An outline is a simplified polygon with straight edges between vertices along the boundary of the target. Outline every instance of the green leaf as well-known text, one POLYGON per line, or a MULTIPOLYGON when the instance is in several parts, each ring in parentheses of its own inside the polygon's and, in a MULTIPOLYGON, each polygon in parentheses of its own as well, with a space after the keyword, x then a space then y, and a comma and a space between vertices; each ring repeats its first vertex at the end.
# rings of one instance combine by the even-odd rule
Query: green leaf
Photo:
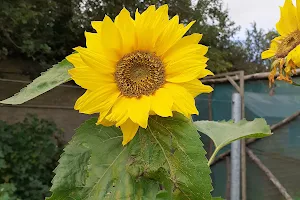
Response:
POLYGON ((173 118, 164 118, 156 116, 150 117, 147 130, 140 128, 133 141, 129 145, 131 149, 131 161, 128 165, 128 170, 134 178, 142 176, 159 181, 163 186, 166 191, 161 192, 158 196, 158 199, 199 200, 207 200, 212 199, 211 194, 212 188, 210 174, 210 170, 207 164, 206 153, 197 131, 190 120, 179 114, 175 114, 173 118))
POLYGON ((84 186, 86 182, 86 180, 88 176, 88 170, 89 160, 91 155, 91 151, 88 148, 80 146, 69 145, 63 150, 65 151, 61 156, 60 160, 59 161, 59 167, 58 167, 53 171, 57 174, 56 175, 52 182, 53 185, 51 189, 52 191, 59 190, 65 187, 71 188, 70 187, 84 186), (61 183, 65 183, 62 186, 61 183))
POLYGON ((20 91, 20 92, 9 98, 2 101, 0 101, 0 103, 5 104, 21 104, 30 100, 52 89, 61 84, 70 80, 71 80, 71 78, 68 72, 69 68, 70 70, 74 66, 65 59, 63 61, 55 65, 47 71, 43 73, 31 83, 20 91))
POLYGON ((203 121, 198 121, 194 122, 198 130, 208 136, 212 139, 214 143, 216 148, 214 153, 209 163, 211 163, 214 157, 221 148, 227 145, 236 140, 244 138, 260 138, 272 135, 270 128, 264 119, 256 119, 250 122, 245 120, 242 120, 237 123, 233 123, 232 121, 226 122, 203 121))
POLYGON ((111 200, 119 199, 142 200, 155 200, 159 188, 157 182, 144 177, 132 178, 126 170, 126 165, 130 159, 130 150, 128 146, 122 147, 122 133, 117 127, 106 127, 99 125, 95 125, 97 119, 92 119, 87 121, 77 130, 72 140, 66 148, 64 153, 59 161, 59 164, 55 171, 56 174, 53 180, 53 185, 51 189, 53 195, 47 200, 98 200, 102 199, 111 200))
POLYGON ((265 137, 271 135, 271 131, 269 127, 264 119, 255 119, 254 121, 250 121, 242 120, 237 123, 233 123, 232 121, 226 122, 203 121, 198 121, 194 123, 199 131, 205 134, 210 137, 213 141, 216 147, 221 148, 234 141, 244 138, 260 138, 265 137))
POLYGON ((224 200, 220 197, 213 197, 213 200, 224 200))
POLYGON ((156 200, 165 200, 170 199, 170 197, 168 191, 164 190, 161 190, 161 192, 160 190, 156 196, 156 200))

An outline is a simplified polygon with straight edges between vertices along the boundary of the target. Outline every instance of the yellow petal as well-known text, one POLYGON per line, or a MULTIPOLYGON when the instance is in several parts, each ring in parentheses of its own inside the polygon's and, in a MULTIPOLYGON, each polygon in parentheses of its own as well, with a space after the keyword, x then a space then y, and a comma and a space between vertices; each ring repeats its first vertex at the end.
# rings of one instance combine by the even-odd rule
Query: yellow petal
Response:
POLYGON ((194 33, 194 34, 186 36, 181 39, 171 48, 164 54, 163 53, 162 57, 167 60, 175 54, 180 52, 184 48, 192 44, 198 44, 202 37, 202 34, 194 33))
POLYGON ((287 65, 284 70, 286 73, 287 74, 291 74, 291 66, 289 65, 287 65))
POLYGON ((110 83, 114 83, 114 78, 113 74, 101 74, 89 67, 84 67, 80 68, 74 68, 68 71, 72 78, 76 83, 78 85, 82 87, 83 88, 88 89, 92 91, 96 90, 104 84, 110 83))
POLYGON ((199 79, 203 78, 207 76, 211 76, 209 75, 213 76, 214 74, 214 73, 207 69, 203 69, 202 71, 201 69, 201 73, 198 75, 197 79, 199 79))
POLYGON ((116 84, 106 84, 94 91, 89 92, 84 98, 81 103, 77 107, 81 113, 91 114, 99 112, 104 112, 111 109, 111 108, 119 97, 120 93, 117 88, 116 84))
POLYGON ((128 114, 131 120, 135 123, 139 124, 141 127, 146 128, 147 128, 148 122, 149 113, 150 109, 150 97, 145 95, 139 98, 131 98, 129 102, 128 103, 128 114))
POLYGON ((298 29, 297 18, 297 10, 295 6, 293 4, 292 0, 286 0, 283 8, 284 15, 287 20, 286 21, 290 27, 289 27, 292 32, 297 30, 298 29))
MULTIPOLYGON (((119 52, 122 49, 115 50, 113 46, 109 45, 107 45, 107 41, 103 41, 103 39, 107 39, 109 38, 102 37, 102 33, 101 31, 103 26, 103 22, 97 21, 93 21, 92 24, 93 28, 97 30, 97 33, 95 33, 85 32, 86 42, 87 48, 91 51, 93 51, 104 56, 105 57, 115 60, 119 60, 121 56, 119 52)), ((102 32, 106 32, 110 30, 106 30, 102 32)), ((113 36, 115 34, 112 34, 112 38, 113 36)), ((108 35, 106 34, 104 33, 104 35, 108 35)))
POLYGON ((80 106, 81 105, 83 101, 85 101, 88 96, 90 95, 91 91, 87 90, 86 90, 84 94, 80 97, 78 98, 74 106, 74 107, 75 110, 79 110, 80 106))
MULTIPOLYGON (((110 111, 110 107, 109 106, 106 110, 102 111, 99 112, 101 112, 96 123, 96 125, 102 124, 102 125, 106 124, 111 124, 111 123, 115 124, 115 122, 107 119, 108 118, 106 118, 108 114, 111 110, 110 111)), ((107 125, 109 126, 111 125, 107 125)))
POLYGON ((291 0, 286 0, 284 6, 280 8, 281 12, 281 16, 279 21, 276 25, 276 27, 280 35, 284 35, 284 36, 297 30, 298 28, 297 17, 297 13, 296 9, 291 0))
POLYGON ((87 67, 87 64, 83 62, 83 61, 79 53, 74 53, 66 57, 67 60, 74 65, 75 68, 80 68, 85 67, 83 68, 87 67))
POLYGON ((189 44, 191 45, 186 45, 184 48, 180 47, 173 51, 169 53, 167 53, 163 59, 164 63, 168 64, 176 62, 179 62, 183 60, 189 59, 192 57, 201 60, 206 60, 205 63, 207 60, 204 56, 207 52, 208 51, 208 47, 205 46, 200 44, 189 44))
POLYGON ((120 13, 116 18, 115 20, 115 24, 119 31, 121 35, 123 44, 123 50, 122 55, 124 55, 133 51, 133 50, 136 46, 136 42, 135 31, 134 22, 130 15, 129 11, 125 8, 123 8, 120 13))
POLYGON ((168 9, 168 5, 167 4, 160 6, 155 12, 155 16, 152 20, 152 27, 154 31, 153 40, 156 44, 156 42, 158 38, 164 30, 164 29, 166 25, 169 20, 168 9))
POLYGON ((265 59, 275 56, 276 52, 278 48, 278 45, 280 41, 281 38, 282 40, 282 37, 278 37, 274 38, 271 42, 270 49, 263 52, 262 51, 261 58, 264 59, 265 59))
POLYGON ((202 76, 206 76, 209 74, 205 74, 204 67, 206 67, 205 65, 203 66, 195 64, 193 65, 186 66, 187 69, 183 69, 185 70, 181 72, 171 73, 173 74, 169 73, 167 74, 166 81, 174 83, 180 83, 187 82, 202 76), (200 72, 203 71, 203 73, 200 72))
POLYGON ((291 51, 288 55, 287 57, 288 63, 291 59, 295 65, 299 67, 300 65, 300 45, 299 45, 291 51))
POLYGON ((176 14, 169 22, 168 25, 159 37, 156 43, 155 47, 157 55, 160 56, 162 55, 180 40, 184 35, 190 28, 195 22, 195 21, 190 22, 186 27, 185 25, 185 27, 180 24, 179 23, 179 18, 176 14))
POLYGON ((117 62, 114 57, 107 57, 104 55, 97 53, 86 48, 79 47, 75 48, 74 48, 80 55, 85 64, 97 71, 104 74, 111 74, 115 72, 115 66, 117 62))
POLYGON ((198 111, 195 105, 195 101, 192 95, 183 87, 177 84, 170 83, 166 83, 164 87, 167 89, 172 96, 174 101, 173 106, 173 110, 174 110, 183 114, 187 117, 192 114, 198 114, 198 111))
POLYGON ((213 91, 213 88, 211 86, 202 84, 200 80, 196 79, 193 80, 188 82, 183 83, 179 84, 183 87, 194 97, 198 96, 200 94, 205 93, 209 93, 213 91))
POLYGON ((163 60, 165 64, 166 80, 170 82, 174 82, 177 83, 190 81, 199 77, 204 77, 211 74, 211 71, 205 70, 207 59, 204 55, 208 49, 207 47, 199 44, 190 44, 167 55, 163 60))
POLYGON ((173 100, 172 96, 168 93, 168 90, 164 88, 159 88, 151 97, 151 110, 155 112, 156 114, 160 116, 165 117, 173 116, 172 112, 173 100))
MULTIPOLYGON (((282 42, 282 39, 283 41, 285 37, 283 36, 277 36, 279 37, 276 37, 271 41, 276 43, 274 43, 274 48, 275 46, 277 50, 278 45, 282 42)), ((271 42, 271 46, 272 48, 272 44, 271 42)))
POLYGON ((270 46, 270 50, 273 50, 275 53, 277 51, 278 47, 281 42, 282 39, 283 41, 283 37, 278 37, 274 38, 271 42, 270 46))
POLYGON ((280 35, 285 36, 287 36, 290 32, 286 29, 285 28, 284 23, 282 22, 278 23, 280 22, 276 23, 276 29, 280 35))
POLYGON ((263 52, 262 51, 261 58, 261 59, 265 59, 270 58, 276 55, 274 54, 277 53, 272 50, 267 50, 263 52))
POLYGON ((292 60, 292 54, 293 56, 292 52, 293 51, 289 52, 289 53, 286 58, 286 63, 294 62, 292 60))
POLYGON ((139 14, 137 10, 136 15, 135 23, 136 31, 137 47, 136 45, 137 50, 149 50, 153 49, 154 43, 154 31, 152 22, 153 22, 153 19, 155 19, 155 6, 151 5, 153 6, 149 6, 142 14, 139 14))
POLYGON ((103 42, 103 45, 109 48, 111 48, 118 52, 121 48, 122 50, 122 38, 118 29, 110 18, 111 17, 105 16, 103 22, 102 28, 103 30, 101 33, 101 38, 103 42))
POLYGON ((168 69, 166 66, 166 79, 168 82, 179 83, 186 82, 190 81, 199 77, 204 77, 211 74, 212 73, 204 68, 208 65, 204 63, 194 60, 190 60, 188 61, 175 63, 177 64, 168 65, 168 69))
POLYGON ((101 39, 98 33, 95 33, 85 32, 86 41, 86 45, 88 49, 97 53, 100 53, 100 55, 103 51, 101 39))
POLYGON ((97 32, 99 35, 102 31, 102 28, 103 22, 101 21, 92 21, 91 24, 92 26, 97 32))
POLYGON ((298 25, 298 29, 300 29, 300 0, 296 0, 296 8, 297 12, 296 10, 297 14, 297 19, 298 25))
POLYGON ((97 89, 103 85, 103 83, 112 83, 114 82, 114 78, 112 73, 110 74, 104 73, 100 73, 95 70, 87 65, 82 59, 79 53, 74 53, 65 58, 73 64, 76 67, 68 71, 72 78, 77 84, 86 89, 92 90, 96 90, 97 89))
POLYGON ((99 115, 99 119, 96 124, 99 125, 100 124, 104 126, 113 126, 115 123, 106 119, 104 119, 100 120, 100 116, 99 115))
POLYGON ((116 126, 119 126, 125 122, 128 118, 128 105, 130 100, 131 99, 123 96, 120 96, 113 106, 111 110, 111 112, 107 117, 107 119, 111 121, 115 121, 116 122, 116 126))
POLYGON ((138 10, 139 9, 136 9, 135 16, 135 25, 136 23, 136 22, 139 18, 140 20, 141 15, 138 10))
POLYGON ((133 122, 129 119, 125 122, 125 123, 121 125, 121 129, 123 134, 123 140, 122 144, 125 145, 133 139, 137 132, 139 127, 139 125, 133 122))
POLYGON ((156 10, 155 11, 155 6, 151 5, 147 10, 141 14, 139 14, 137 10, 136 14, 135 25, 136 26, 138 43, 137 48, 139 50, 147 50, 153 52, 154 50, 153 48, 157 40, 168 25, 169 21, 168 10, 168 5, 165 5, 161 6, 156 10))

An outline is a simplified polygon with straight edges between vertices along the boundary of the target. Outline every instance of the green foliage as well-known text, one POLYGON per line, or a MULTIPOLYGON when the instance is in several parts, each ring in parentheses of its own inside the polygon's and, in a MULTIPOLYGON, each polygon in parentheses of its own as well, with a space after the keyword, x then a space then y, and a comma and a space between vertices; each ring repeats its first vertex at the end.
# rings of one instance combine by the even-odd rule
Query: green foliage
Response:
POLYGON ((226 122, 202 121, 198 121, 194 122, 198 130, 203 133, 210 137, 213 141, 216 148, 210 161, 211 163, 214 157, 220 149, 234 141, 244 138, 260 138, 272 135, 270 128, 264 119, 256 119, 253 121, 249 122, 245 120, 242 120, 237 123, 233 123, 233 121, 226 122))
POLYGON ((232 63, 228 59, 228 48, 231 39, 238 29, 230 19, 227 10, 224 8, 221 0, 199 0, 197 4, 193 7, 190 0, 132 0, 128 1, 114 0, 55 0, 51 1, 37 0, 3 0, 0 4, 1 13, 0 14, 0 38, 6 38, 0 41, 0 60, 9 57, 18 57, 35 61, 40 64, 23 70, 33 78, 37 77, 39 73, 50 67, 50 63, 55 63, 63 58, 72 52, 72 48, 78 46, 84 46, 85 40, 83 36, 84 30, 91 30, 90 20, 103 20, 105 14, 113 18, 117 15, 124 6, 130 11, 133 17, 137 7, 141 11, 145 10, 148 6, 154 4, 158 6, 165 4, 169 4, 169 12, 170 16, 179 15, 181 22, 186 23, 192 20, 198 21, 193 26, 189 33, 196 32, 203 33, 204 37, 202 43, 211 47, 208 56, 210 55, 209 68, 216 72, 224 71, 232 67, 232 63))
POLYGON ((210 194, 212 190, 210 175, 210 170, 207 166, 207 160, 205 156, 206 153, 203 147, 203 145, 196 130, 193 126, 190 120, 184 117, 180 114, 176 114, 171 118, 163 118, 156 116, 151 117, 149 121, 149 127, 146 129, 140 129, 138 134, 135 137, 135 142, 130 143, 131 149, 131 159, 134 160, 130 164, 130 173, 136 177, 145 176, 151 179, 157 180, 163 184, 164 188, 170 192, 170 196, 174 199, 195 199, 199 200, 203 199, 207 200, 212 198, 210 194))
POLYGON ((279 34, 273 30, 267 32, 261 29, 257 28, 256 23, 252 24, 251 28, 246 31, 246 37, 245 41, 236 41, 232 39, 240 29, 230 18, 228 12, 224 7, 223 1, 219 0, 200 0, 193 6, 190 0, 133 0, 127 1, 113 0, 55 0, 51 1, 35 0, 2 0, 0 4, 0 38, 6 38, 0 41, 0 60, 9 57, 20 57, 23 59, 37 61, 39 65, 25 69, 26 74, 30 74, 32 78, 36 77, 47 68, 51 67, 50 63, 55 63, 63 58, 72 52, 72 48, 78 46, 84 46, 85 42, 83 35, 84 30, 92 31, 90 21, 95 20, 103 20, 105 14, 113 18, 117 15, 124 6, 130 11, 133 17, 137 7, 140 11, 145 10, 148 6, 154 4, 158 6, 165 4, 169 4, 169 13, 171 17, 178 14, 182 23, 186 23, 192 20, 198 21, 192 27, 189 33, 197 32, 204 34, 201 43, 210 47, 207 56, 210 58, 208 62, 208 68, 217 73, 226 71, 243 70, 247 73, 253 73, 257 72, 268 71, 270 66, 270 60, 261 60, 260 56, 261 52, 269 48, 270 40, 279 34))
POLYGON ((267 32, 262 29, 257 28, 255 21, 251 26, 251 28, 246 30, 246 37, 245 41, 234 42, 231 48, 231 60, 233 64, 233 70, 243 70, 247 73, 254 73, 266 71, 269 71, 271 66, 271 60, 261 60, 261 53, 269 48, 271 40, 278 36, 278 33, 274 30, 267 31, 267 32))
POLYGON ((31 83, 26 87, 21 90, 20 92, 9 98, 2 101, 0 101, 0 103, 7 104, 21 104, 30 100, 52 89, 61 84, 70 80, 71 79, 69 73, 68 75, 68 70, 74 67, 71 63, 69 63, 66 59, 54 66, 46 72, 42 73, 42 75, 37 78, 31 83))
POLYGON ((189 120, 177 114, 174 118, 163 118, 154 116, 149 119, 149 126, 146 130, 140 129, 133 141, 124 147, 122 145, 122 134, 119 128, 98 126, 95 125, 96 119, 91 119, 86 122, 77 130, 75 135, 63 153, 58 166, 55 171, 56 175, 51 190, 53 194, 48 200, 61 200, 72 199, 81 200, 104 199, 145 199, 149 200, 162 199, 203 199, 207 200, 211 199, 210 191, 212 190, 211 181, 209 174, 210 173, 205 156, 205 152, 202 146, 198 133, 189 120), (159 191, 159 183, 163 185, 164 190, 159 191))
POLYGON ((213 197, 213 200, 224 200, 220 197, 213 197))
MULTIPOLYGON (((19 57, 35 61, 40 64, 35 66, 30 73, 34 77, 38 76, 42 71, 51 66, 51 64, 63 59, 66 55, 72 52, 72 48, 78 45, 84 44, 82 39, 80 40, 83 34, 83 27, 80 26, 79 21, 75 20, 77 11, 80 5, 79 4, 80 0, 54 0, 50 1, 38 0, 1 0, 0 7, 0 38, 2 38, 0 42, 0 60, 9 57, 19 57)), ((27 73, 31 69, 26 69, 27 73)))
POLYGON ((15 193, 16 189, 14 185, 12 184, 6 183, 2 183, 4 184, 0 184, 0 200, 20 200, 20 199, 16 197, 15 193))
POLYGON ((214 72, 218 73, 230 70, 233 66, 233 63, 230 59, 230 51, 232 44, 232 39, 235 34, 239 31, 240 27, 236 26, 234 22, 229 18, 228 10, 224 9, 223 1, 217 0, 199 0, 195 7, 194 12, 192 12, 191 17, 196 20, 197 20, 197 24, 193 25, 191 32, 203 33, 203 40, 200 42, 203 44, 210 47, 207 56, 209 59, 208 64, 208 68, 214 72))
POLYGON ((45 120, 40 120, 35 117, 32 116, 25 118, 23 122, 10 125, 0 120, 0 182, 7 192, 8 196, 13 194, 23 200, 42 200, 49 192, 49 188, 50 182, 53 176, 53 172, 52 172, 56 165, 56 163, 61 152, 61 148, 56 140, 60 138, 60 132, 53 123, 45 120), (14 185, 7 185, 8 182, 14 185))
POLYGON ((158 189, 158 184, 142 177, 136 180, 132 178, 126 170, 126 165, 129 159, 130 150, 128 146, 122 147, 122 133, 117 127, 111 127, 95 126, 97 119, 91 119, 86 122, 77 130, 75 135, 64 151, 55 172, 56 173, 51 190, 53 193, 49 200, 66 199, 86 200, 97 199, 127 199, 131 196, 131 199, 145 199, 154 199, 158 189))

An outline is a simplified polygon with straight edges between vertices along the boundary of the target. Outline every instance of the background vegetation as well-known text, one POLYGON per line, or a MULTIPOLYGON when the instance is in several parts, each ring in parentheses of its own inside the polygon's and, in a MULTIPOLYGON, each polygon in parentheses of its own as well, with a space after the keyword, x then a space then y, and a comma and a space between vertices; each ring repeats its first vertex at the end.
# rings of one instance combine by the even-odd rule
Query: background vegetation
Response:
MULTIPOLYGON (((204 37, 201 43, 210 47, 208 55, 210 59, 208 65, 211 70, 218 73, 228 71, 243 70, 247 73, 261 72, 268 70, 269 62, 260 60, 260 53, 269 46, 270 40, 277 34, 274 30, 268 31, 258 29, 255 23, 246 31, 246 40, 238 40, 234 39, 240 28, 230 18, 221 0, 198 0, 196 5, 192 5, 191 0, 0 0, 0 60, 18 59, 35 62, 36 64, 23 69, 23 74, 28 75, 33 79, 52 65, 60 61, 67 55, 71 53, 73 47, 85 45, 84 30, 92 31, 89 21, 96 20, 102 20, 105 14, 114 18, 124 6, 133 14, 138 7, 141 12, 152 4, 159 6, 167 3, 169 7, 169 12, 171 16, 178 14, 182 23, 186 23, 192 20, 196 21, 189 33, 196 32, 203 33, 204 37)), ((0 121, 0 200, 40 200, 49 195, 49 189, 53 175, 52 171, 57 164, 57 160, 62 151, 59 141, 60 132, 53 123, 30 116, 20 123, 11 125, 0 121)))
POLYGON ((46 120, 38 119, 33 116, 28 116, 23 122, 10 125, 0 120, 0 200, 38 200, 45 199, 46 196, 49 196, 49 190, 53 176, 54 176, 53 170, 57 165, 57 160, 62 152, 61 137, 61 131, 56 128, 55 124, 46 120))
POLYGON ((266 71, 269 63, 260 61, 260 52, 268 47, 270 39, 276 32, 272 31, 266 32, 257 28, 255 23, 252 24, 252 28, 246 31, 246 41, 237 41, 233 39, 237 32, 240 28, 231 20, 226 9, 224 8, 222 0, 200 0, 193 6, 190 0, 79 0, 1 0, 0 5, 0 60, 12 58, 19 58, 34 61, 39 64, 23 70, 23 73, 28 75, 32 78, 36 77, 47 68, 61 60, 68 54, 72 52, 72 48, 85 43, 84 34, 84 30, 91 30, 90 20, 102 20, 105 14, 114 18, 124 6, 133 14, 137 8, 142 11, 148 6, 152 4, 159 6, 168 3, 171 16, 178 14, 183 23, 193 20, 198 20, 189 32, 199 32, 205 34, 202 43, 210 47, 208 55, 210 59, 208 64, 210 69, 215 72, 220 72, 237 70, 242 69, 249 73, 266 71))

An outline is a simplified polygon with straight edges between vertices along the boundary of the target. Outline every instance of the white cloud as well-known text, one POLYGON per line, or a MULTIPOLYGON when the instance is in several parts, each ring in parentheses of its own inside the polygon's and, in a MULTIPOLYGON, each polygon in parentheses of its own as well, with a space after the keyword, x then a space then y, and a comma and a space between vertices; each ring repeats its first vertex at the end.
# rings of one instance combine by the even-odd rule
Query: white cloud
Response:
POLYGON ((284 4, 284 0, 223 0, 224 4, 229 10, 229 14, 231 18, 236 24, 241 26, 242 29, 238 35, 238 38, 243 39, 245 36, 245 32, 246 28, 249 28, 251 23, 255 21, 257 24, 258 28, 262 28, 268 30, 274 28, 276 23, 279 19, 280 13, 279 6, 282 6, 284 4))

